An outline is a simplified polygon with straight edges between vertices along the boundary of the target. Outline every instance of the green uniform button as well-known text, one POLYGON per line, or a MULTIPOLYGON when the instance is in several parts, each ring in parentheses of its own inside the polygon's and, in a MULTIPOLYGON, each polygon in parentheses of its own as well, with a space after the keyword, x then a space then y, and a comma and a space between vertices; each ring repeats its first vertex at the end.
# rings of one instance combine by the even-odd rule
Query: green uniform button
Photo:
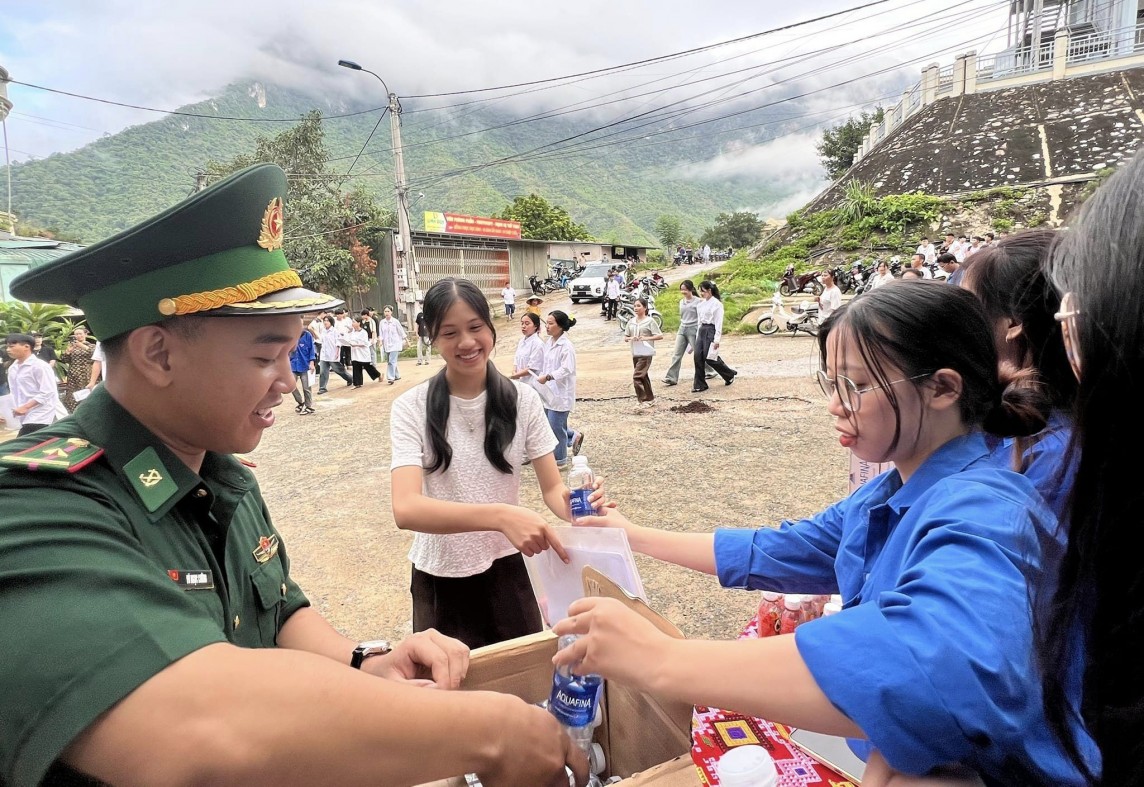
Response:
POLYGON ((194 495, 197 498, 202 498, 206 497, 208 493, 207 490, 203 488, 198 488, 200 489, 195 490, 194 495))

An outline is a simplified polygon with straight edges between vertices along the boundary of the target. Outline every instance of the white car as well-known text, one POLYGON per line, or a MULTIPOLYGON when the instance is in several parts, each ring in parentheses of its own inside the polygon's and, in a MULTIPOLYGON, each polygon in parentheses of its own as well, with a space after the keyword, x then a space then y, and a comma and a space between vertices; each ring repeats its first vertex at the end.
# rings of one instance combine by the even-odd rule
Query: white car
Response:
POLYGON ((585 301, 601 301, 605 298, 606 284, 606 277, 610 269, 614 268, 626 275, 627 263, 620 263, 596 262, 588 265, 580 276, 570 282, 569 286, 572 303, 579 303, 585 301))

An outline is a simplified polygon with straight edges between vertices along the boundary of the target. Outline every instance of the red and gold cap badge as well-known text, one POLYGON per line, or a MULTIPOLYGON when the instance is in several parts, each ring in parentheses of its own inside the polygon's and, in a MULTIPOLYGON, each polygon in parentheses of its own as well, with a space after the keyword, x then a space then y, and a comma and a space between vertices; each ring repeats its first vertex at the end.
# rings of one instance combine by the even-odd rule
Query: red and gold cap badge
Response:
POLYGON ((277 197, 271 200, 264 214, 261 225, 261 231, 257 243, 261 247, 269 251, 283 248, 283 204, 282 199, 277 197))

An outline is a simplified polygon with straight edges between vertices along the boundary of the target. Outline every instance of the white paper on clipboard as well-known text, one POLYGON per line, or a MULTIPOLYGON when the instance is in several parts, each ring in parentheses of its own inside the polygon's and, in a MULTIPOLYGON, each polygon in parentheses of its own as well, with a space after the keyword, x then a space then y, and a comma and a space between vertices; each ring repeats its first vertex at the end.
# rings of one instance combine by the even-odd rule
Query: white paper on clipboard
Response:
POLYGON ((554 397, 552 390, 547 384, 538 383, 539 374, 529 369, 528 377, 525 379, 528 385, 537 391, 545 408, 550 408, 554 397))
POLYGON ((551 625, 567 616, 569 605, 584 596, 582 573, 583 567, 590 566, 606 576, 631 595, 646 601, 646 595, 625 532, 618 528, 605 528, 564 526, 553 528, 569 556, 571 563, 565 564, 551 548, 526 559, 526 566, 546 625, 551 625))

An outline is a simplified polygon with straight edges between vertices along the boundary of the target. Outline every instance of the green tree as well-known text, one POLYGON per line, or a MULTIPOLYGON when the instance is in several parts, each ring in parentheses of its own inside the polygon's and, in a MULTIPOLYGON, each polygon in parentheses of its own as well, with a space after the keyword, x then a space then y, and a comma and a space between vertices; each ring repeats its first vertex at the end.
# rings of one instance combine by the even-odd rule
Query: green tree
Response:
POLYGON ((699 240, 700 244, 707 244, 716 249, 730 247, 739 248, 748 247, 757 242, 763 228, 763 222, 756 213, 741 211, 730 214, 722 213, 717 216, 714 225, 705 230, 699 240))
POLYGON ((884 109, 878 106, 873 113, 863 112, 857 117, 851 117, 845 122, 823 132, 822 138, 816 147, 823 165, 831 179, 837 179, 853 165, 855 156, 864 138, 874 124, 883 122, 884 109))
POLYGON ((511 204, 498 214, 494 214, 493 218, 520 222, 522 235, 526 239, 571 241, 576 240, 590 240, 591 236, 586 227, 573 222, 569 214, 559 206, 550 204, 546 199, 536 194, 516 197, 511 204))
POLYGON ((669 255, 679 243, 683 233, 680 219, 673 215, 662 215, 657 218, 654 228, 654 232, 667 251, 669 255))
MULTIPOLYGON (((65 305, 32 303, 28 304, 16 301, 0 302, 0 337, 12 333, 41 333, 45 342, 55 347, 57 355, 63 352, 67 340, 75 326, 85 323, 73 321, 70 316, 73 312, 71 307, 65 305)), ((65 371, 62 363, 55 366, 57 376, 63 378, 65 371)))
POLYGON ((222 176, 256 163, 265 162, 275 163, 289 173, 285 220, 284 253, 307 286, 348 297, 373 283, 361 267, 368 254, 355 256, 351 250, 356 243, 376 248, 375 234, 380 227, 393 226, 392 214, 382 210, 361 186, 348 192, 344 189, 345 177, 329 170, 326 163, 331 157, 325 145, 320 112, 312 111, 303 117, 299 124, 273 137, 258 137, 253 154, 239 155, 228 162, 211 162, 207 169, 212 176, 222 176))

